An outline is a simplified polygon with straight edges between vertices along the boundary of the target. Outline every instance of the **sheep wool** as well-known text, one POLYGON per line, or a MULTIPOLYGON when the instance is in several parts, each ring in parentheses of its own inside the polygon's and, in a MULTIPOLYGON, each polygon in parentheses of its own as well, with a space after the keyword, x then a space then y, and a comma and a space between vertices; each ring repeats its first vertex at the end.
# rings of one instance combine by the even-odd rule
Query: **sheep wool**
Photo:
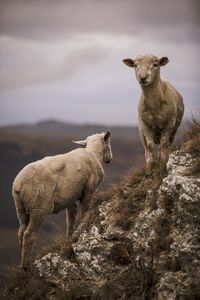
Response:
POLYGON ((22 254, 21 266, 25 268, 30 264, 31 252, 32 247, 36 238, 37 233, 45 217, 50 214, 55 213, 67 208, 68 224, 68 234, 72 235, 74 231, 80 223, 82 208, 87 206, 91 200, 94 193, 104 178, 104 171, 102 165, 103 162, 108 163, 112 160, 112 154, 110 142, 111 131, 106 131, 99 134, 95 134, 88 137, 83 141, 76 141, 75 143, 85 146, 85 148, 79 148, 65 154, 58 155, 44 158, 35 162, 29 164, 22 169, 16 177, 13 183, 12 192, 20 225, 18 236, 22 254))
POLYGON ((134 59, 127 58, 122 61, 127 65, 135 69, 136 78, 140 85, 142 91, 140 96, 138 109, 139 117, 139 127, 141 140, 145 149, 146 169, 147 173, 151 173, 155 162, 154 152, 155 144, 160 144, 158 157, 160 164, 161 172, 164 176, 166 173, 166 165, 169 156, 170 146, 173 143, 177 130, 181 123, 184 112, 184 106, 182 97, 178 91, 167 81, 161 80, 160 75, 160 67, 166 65, 169 61, 167 57, 159 58, 153 55, 141 55, 134 59))

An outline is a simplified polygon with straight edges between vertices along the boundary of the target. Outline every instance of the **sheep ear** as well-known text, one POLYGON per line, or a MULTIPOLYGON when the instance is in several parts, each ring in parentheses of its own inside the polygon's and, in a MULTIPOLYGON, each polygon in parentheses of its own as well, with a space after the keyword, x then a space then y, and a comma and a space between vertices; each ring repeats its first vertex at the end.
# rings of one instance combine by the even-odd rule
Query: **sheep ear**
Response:
POLYGON ((125 58, 127 59, 123 59, 124 64, 125 64, 130 67, 134 67, 134 60, 133 60, 129 58, 125 58))
POLYGON ((159 63, 161 67, 162 66, 166 65, 169 61, 168 57, 163 57, 159 59, 159 63))
POLYGON ((84 140, 80 141, 72 141, 73 143, 84 146, 87 144, 87 140, 84 140))
POLYGON ((111 131, 110 130, 106 130, 104 133, 104 141, 107 142, 111 135, 111 131))

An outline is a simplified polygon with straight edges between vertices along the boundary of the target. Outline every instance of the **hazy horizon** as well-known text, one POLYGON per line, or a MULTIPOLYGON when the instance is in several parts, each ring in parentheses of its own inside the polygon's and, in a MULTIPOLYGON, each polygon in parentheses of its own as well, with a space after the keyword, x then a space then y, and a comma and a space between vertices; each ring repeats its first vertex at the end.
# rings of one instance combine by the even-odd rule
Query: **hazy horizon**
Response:
POLYGON ((0 128, 7 127, 12 126, 10 127, 17 126, 22 126, 31 125, 36 125, 44 123, 53 122, 57 123, 74 125, 81 126, 91 126, 96 125, 106 127, 106 126, 115 127, 137 127, 137 125, 125 123, 121 124, 113 123, 112 124, 100 122, 89 122, 91 121, 82 122, 65 120, 53 118, 50 118, 46 119, 40 119, 36 121, 31 121, 15 123, 10 123, 1 125, 0 123, 0 128))
POLYGON ((191 112, 195 113, 199 108, 199 96, 200 92, 199 81, 200 77, 199 60, 200 46, 199 23, 199 2, 195 0, 178 0, 174 1, 144 0, 110 0, 106 1, 98 0, 57 1, 47 0, 34 1, 10 0, 0 0, 0 90, 0 126, 4 125, 35 122, 46 119, 55 119, 75 123, 93 123, 137 126, 137 104, 140 92, 140 88, 136 80, 132 69, 128 68, 121 62, 124 57, 133 57, 143 53, 152 53, 159 56, 168 56, 170 61, 161 71, 161 77, 170 81, 180 92, 183 96, 185 104, 185 117, 190 118, 191 112))

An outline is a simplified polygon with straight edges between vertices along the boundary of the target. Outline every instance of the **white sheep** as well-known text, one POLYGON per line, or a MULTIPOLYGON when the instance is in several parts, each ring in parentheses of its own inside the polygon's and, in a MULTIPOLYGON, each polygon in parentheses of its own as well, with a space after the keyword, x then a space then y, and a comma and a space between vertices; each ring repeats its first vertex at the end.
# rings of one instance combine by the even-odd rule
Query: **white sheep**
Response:
POLYGON ((66 208, 68 209, 69 225, 68 231, 70 235, 74 232, 80 220, 81 212, 81 206, 86 207, 91 199, 93 194, 103 179, 104 175, 104 171, 102 165, 103 162, 108 163, 112 160, 112 154, 110 142, 111 131, 106 131, 99 134, 95 134, 88 137, 83 141, 76 141, 75 143, 86 146, 86 148, 79 148, 65 154, 58 155, 44 158, 35 162, 29 164, 20 171, 13 182, 12 192, 20 225, 18 236, 22 254, 21 265, 24 268, 28 267, 30 263, 31 253, 32 247, 42 222, 47 215, 58 212, 66 208), (80 208, 77 215, 77 200, 80 208))
POLYGON ((160 75, 160 66, 166 65, 169 61, 167 57, 158 58, 158 57, 151 55, 142 55, 144 56, 139 56, 135 59, 124 59, 123 62, 130 67, 134 67, 137 80, 140 84, 142 91, 139 102, 139 127, 141 140, 145 149, 146 167, 147 174, 152 172, 155 159, 154 156, 154 150, 155 144, 160 144, 159 151, 159 160, 162 174, 166 174, 166 164, 169 156, 170 146, 173 142, 177 129, 181 122, 184 111, 184 106, 182 97, 176 89, 167 81, 161 80, 160 75))

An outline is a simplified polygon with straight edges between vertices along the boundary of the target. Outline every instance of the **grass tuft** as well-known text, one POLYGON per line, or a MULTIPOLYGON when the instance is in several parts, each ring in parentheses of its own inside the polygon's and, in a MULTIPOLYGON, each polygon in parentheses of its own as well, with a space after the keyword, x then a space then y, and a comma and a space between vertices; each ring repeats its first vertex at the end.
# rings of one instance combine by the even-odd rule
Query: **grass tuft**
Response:
POLYGON ((35 300, 42 299, 40 300, 46 299, 46 294, 50 291, 51 287, 44 279, 40 278, 35 269, 34 268, 30 271, 26 271, 26 272, 22 270, 18 267, 8 267, 5 277, 6 277, 7 285, 1 292, 0 297, 1 295, 1 299, 18 300, 23 300, 28 299, 35 300))
POLYGON ((59 253, 60 256, 67 259, 73 260, 75 255, 72 247, 72 242, 71 238, 67 238, 64 234, 59 234, 55 236, 54 234, 52 237, 52 241, 54 238, 54 241, 52 245, 48 247, 45 247, 41 249, 38 249, 37 254, 37 259, 40 258, 49 253, 53 253, 55 252, 59 253))
POLYGON ((149 207, 151 209, 156 209, 157 190, 161 183, 162 179, 160 176, 159 168, 155 168, 151 176, 147 176, 144 171, 145 170, 140 171, 132 172, 121 182, 117 185, 115 185, 115 191, 114 196, 116 199, 116 204, 113 208, 112 218, 117 226, 121 227, 124 230, 129 230, 134 224, 136 219, 139 214, 145 207, 149 207))
POLYGON ((189 176, 196 176, 200 175, 200 120, 198 120, 193 116, 189 126, 188 132, 186 134, 185 140, 184 142, 183 149, 187 152, 192 155, 193 159, 193 163, 192 164, 187 170, 184 175, 189 176))
POLYGON ((200 121, 193 117, 191 122, 190 123, 188 131, 186 134, 183 148, 194 157, 200 157, 200 121))

